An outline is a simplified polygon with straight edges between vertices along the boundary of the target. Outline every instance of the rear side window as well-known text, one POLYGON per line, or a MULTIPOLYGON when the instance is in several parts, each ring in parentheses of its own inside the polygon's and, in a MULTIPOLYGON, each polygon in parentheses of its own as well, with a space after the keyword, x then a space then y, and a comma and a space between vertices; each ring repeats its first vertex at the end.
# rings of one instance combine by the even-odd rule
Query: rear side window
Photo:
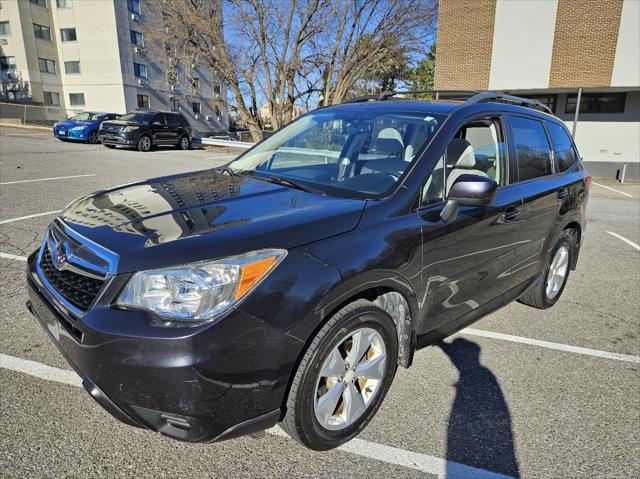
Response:
POLYGON ((554 152, 559 171, 565 171, 574 164, 577 159, 577 155, 572 142, 565 128, 559 125, 552 123, 547 123, 548 130, 553 144, 554 152))
POLYGON ((184 116, 180 115, 176 115, 181 126, 185 128, 189 128, 190 126, 190 125, 184 116))
POLYGON ((178 126, 178 122, 176 116, 171 114, 165 114, 166 121, 168 125, 173 126, 178 126))
POLYGON ((552 174, 551 149, 542 122, 532 119, 513 116, 511 122, 515 144, 518 169, 519 181, 523 181, 552 174))
POLYGON ((160 113, 156 113, 153 118, 152 123, 155 123, 166 124, 164 114, 160 113))

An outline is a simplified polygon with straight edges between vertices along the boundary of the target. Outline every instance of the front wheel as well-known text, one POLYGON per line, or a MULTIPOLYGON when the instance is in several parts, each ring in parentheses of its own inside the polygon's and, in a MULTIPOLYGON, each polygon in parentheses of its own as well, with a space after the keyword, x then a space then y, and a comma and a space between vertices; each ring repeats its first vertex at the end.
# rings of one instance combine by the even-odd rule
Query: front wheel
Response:
POLYGON ((152 146, 152 140, 150 136, 148 135, 142 135, 139 139, 137 143, 137 147, 138 151, 145 152, 147 152, 151 150, 152 146))
POLYGON ((357 300, 339 311, 319 331, 302 359, 291 384, 286 407, 286 413, 280 425, 294 439, 309 448, 316 450, 332 449, 353 438, 366 426, 376 413, 392 382, 397 368, 398 341, 394 323, 387 313, 367 300, 357 300))
POLYGON ((565 231, 563 231, 557 241, 553 248, 548 262, 542 276, 535 286, 525 293, 518 301, 524 304, 540 309, 547 309, 553 306, 559 299, 566 285, 570 271, 570 267, 573 259, 574 246, 572 237, 565 231))

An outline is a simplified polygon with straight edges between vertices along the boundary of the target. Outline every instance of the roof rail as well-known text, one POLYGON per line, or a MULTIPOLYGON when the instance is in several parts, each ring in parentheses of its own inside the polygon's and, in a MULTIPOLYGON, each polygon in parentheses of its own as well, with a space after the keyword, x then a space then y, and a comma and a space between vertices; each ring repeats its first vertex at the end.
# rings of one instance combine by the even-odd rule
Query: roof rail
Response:
MULTIPOLYGON (((372 101, 385 101, 401 95, 432 94, 435 100, 456 100, 460 101, 464 100, 465 104, 472 104, 488 102, 492 101, 513 104, 539 110, 549 114, 553 114, 551 109, 539 101, 507 94, 500 92, 469 90, 412 90, 408 91, 388 91, 377 94, 357 97, 345 101, 342 103, 356 103, 372 101), (446 98, 440 98, 441 93, 446 98)), ((402 97, 397 99, 407 99, 402 97)))

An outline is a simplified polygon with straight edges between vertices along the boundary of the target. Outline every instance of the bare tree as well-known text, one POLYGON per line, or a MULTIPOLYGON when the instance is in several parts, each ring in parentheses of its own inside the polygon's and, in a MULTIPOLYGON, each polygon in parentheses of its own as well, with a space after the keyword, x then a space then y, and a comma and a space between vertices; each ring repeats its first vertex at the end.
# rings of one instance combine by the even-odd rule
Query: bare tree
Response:
POLYGON ((148 23, 145 33, 149 47, 166 56, 169 68, 187 70, 195 65, 207 67, 229 86, 232 107, 250 130, 253 140, 261 139, 262 121, 257 111, 263 102, 268 108, 271 126, 275 129, 292 120, 299 104, 310 107, 314 100, 323 105, 341 102, 353 88, 357 81, 376 71, 376 64, 387 61, 398 49, 398 41, 407 52, 419 49, 425 37, 433 31, 435 0, 170 0, 149 0, 149 12, 156 20, 148 23))

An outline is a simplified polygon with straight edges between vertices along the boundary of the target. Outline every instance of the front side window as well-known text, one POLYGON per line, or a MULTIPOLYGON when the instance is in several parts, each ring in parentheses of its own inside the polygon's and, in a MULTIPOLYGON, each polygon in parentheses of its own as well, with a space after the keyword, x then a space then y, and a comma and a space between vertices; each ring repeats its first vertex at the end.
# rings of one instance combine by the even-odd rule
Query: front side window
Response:
POLYGON ((48 106, 60 106, 60 96, 58 92, 50 92, 44 91, 43 94, 44 100, 44 104, 48 106))
POLYGON ((0 36, 8 36, 11 34, 10 23, 9 21, 1 21, 0 24, 0 36))
POLYGON ((332 111, 321 110, 302 116, 282 129, 230 164, 230 168, 240 174, 245 174, 268 180, 273 178, 294 181, 325 193, 345 197, 373 198, 382 196, 393 188, 415 159, 418 152, 428 143, 444 120, 444 116, 430 113, 357 107, 351 108, 343 107, 332 111))
POLYGON ((552 174, 551 151, 550 146, 541 122, 537 120, 522 117, 512 116, 511 120, 517 160, 519 182, 552 174))
POLYGON ((422 195, 422 205, 439 202, 446 198, 450 189, 459 177, 466 174, 480 176, 492 179, 501 186, 508 184, 508 166, 506 142, 502 120, 498 118, 479 118, 469 122, 459 129, 451 140, 443 157, 439 160, 424 187, 422 195))
POLYGON ((547 127, 553 144, 554 154, 559 171, 565 171, 574 164, 577 159, 577 155, 571 139, 566 129, 559 125, 554 123, 548 122, 547 127))
MULTIPOLYGON (((153 116, 151 113, 145 112, 132 112, 123 115, 118 118, 119 120, 132 122, 146 124, 150 123, 153 116)), ((145 95, 137 95, 140 96, 147 96, 145 95)), ((148 96, 147 101, 148 103, 148 96)))
POLYGON ((64 61, 65 69, 65 73, 68 74, 79 74, 80 72, 80 62, 78 61, 66 61, 65 63, 64 61))
POLYGON ((50 29, 49 27, 37 24, 33 24, 34 32, 35 37, 39 39, 47 41, 51 41, 51 34, 50 29))
POLYGON ((40 72, 47 73, 55 74, 56 72, 56 68, 55 61, 48 59, 40 58, 38 59, 40 72))
POLYGON ((64 28, 60 30, 62 43, 63 42, 68 42, 77 41, 76 30, 75 28, 64 28))
POLYGON ((178 127, 179 125, 178 119, 177 119, 176 115, 170 114, 166 113, 168 114, 164 114, 167 125, 174 127, 178 127))
POLYGON ((138 108, 149 108, 149 99, 148 95, 137 94, 137 104, 138 108))
POLYGON ((16 66, 16 61, 14 56, 0 56, 0 70, 3 71, 10 71, 15 70, 16 66))
MULTIPOLYGON (((579 113, 623 113, 625 109, 626 93, 586 93, 581 95, 580 108, 579 113)), ((567 95, 567 100, 565 110, 566 113, 575 113, 577 101, 577 94, 567 95)))
POLYGON ((146 67, 144 64, 134 63, 134 74, 136 77, 145 78, 147 77, 147 72, 146 67))
POLYGON ((70 93, 69 95, 70 105, 73 106, 84 106, 85 104, 85 100, 84 93, 70 93))

